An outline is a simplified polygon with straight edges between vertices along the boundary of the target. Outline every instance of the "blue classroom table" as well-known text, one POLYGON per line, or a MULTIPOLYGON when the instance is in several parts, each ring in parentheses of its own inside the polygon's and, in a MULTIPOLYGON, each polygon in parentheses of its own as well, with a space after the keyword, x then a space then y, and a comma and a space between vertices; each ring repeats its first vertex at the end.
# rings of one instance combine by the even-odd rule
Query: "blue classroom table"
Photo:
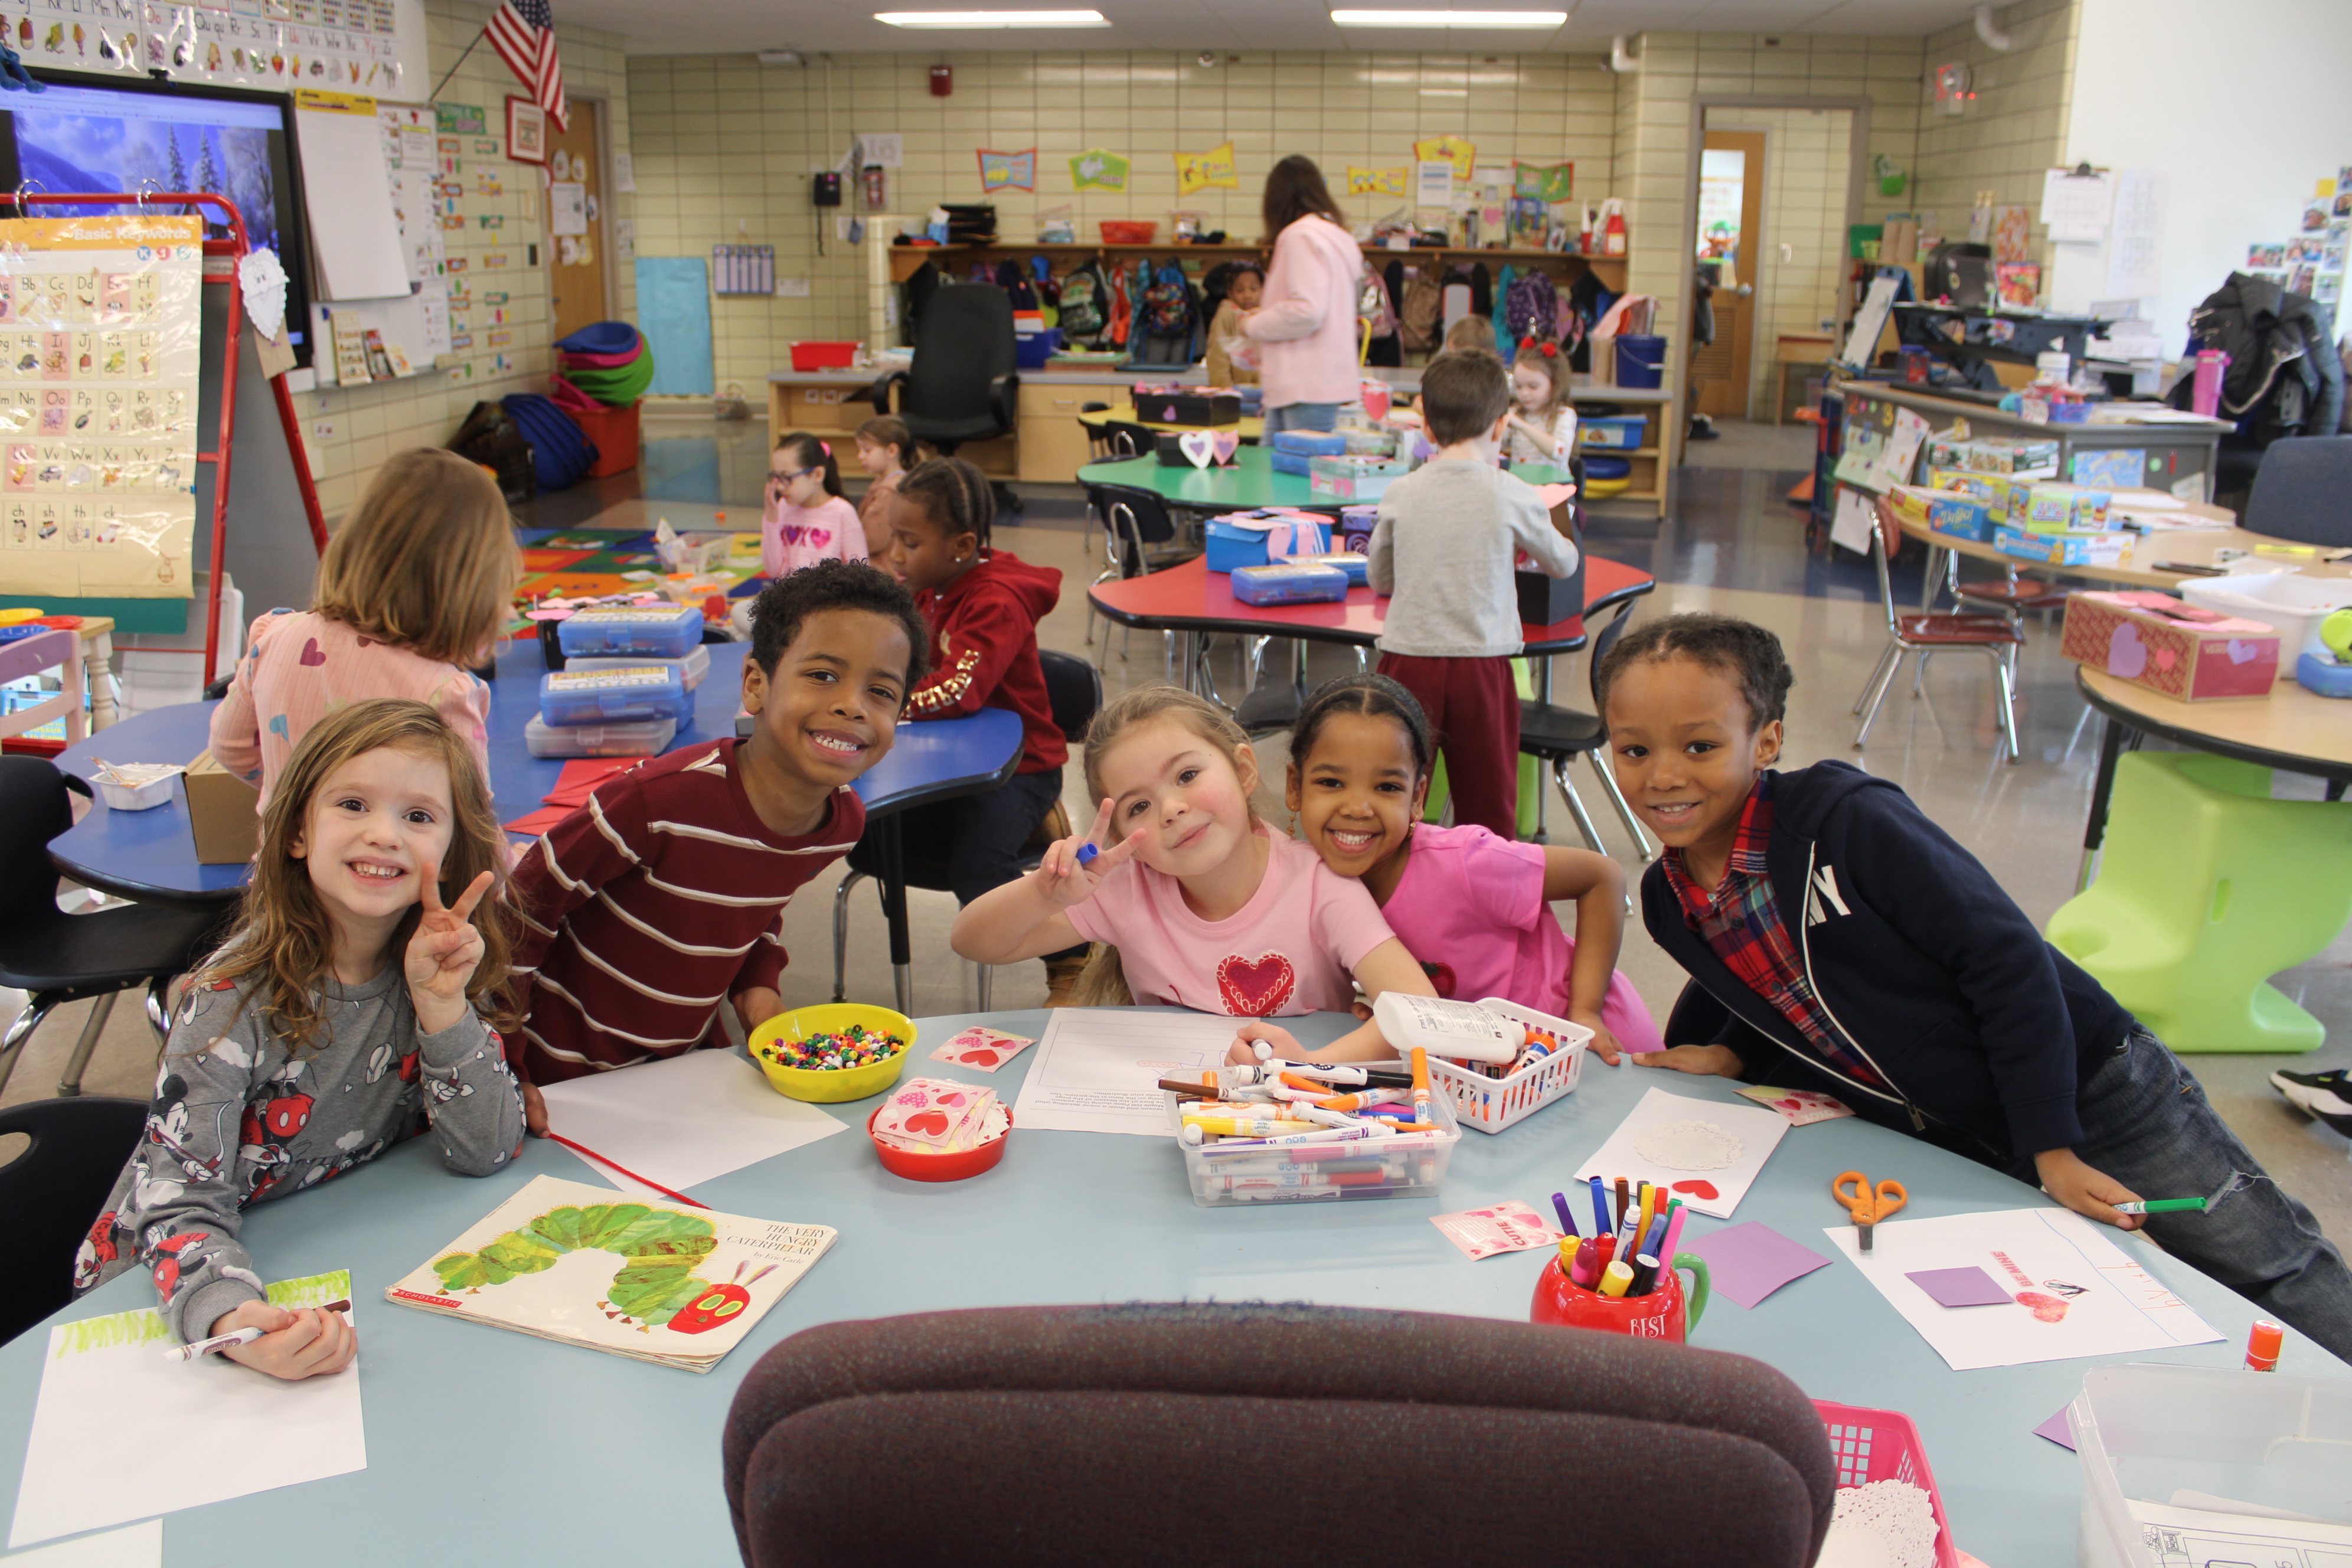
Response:
MULTIPOLYGON (((693 1374, 393 1307, 381 1293, 537 1173, 596 1184, 590 1166, 557 1145, 531 1140, 510 1168, 478 1181, 446 1174, 419 1140, 335 1183, 250 1210, 243 1232, 265 1279, 352 1269, 369 1464, 364 1471, 183 1511, 165 1521, 165 1562, 178 1565, 255 1560, 266 1541, 299 1542, 305 1559, 352 1565, 415 1562, 419 1537, 387 1521, 429 1519, 432 1539, 457 1545, 454 1562, 725 1563, 738 1561, 720 1485, 719 1442, 731 1393, 760 1354, 793 1331, 821 1323, 925 1310, 1018 1304, 1263 1299, 1524 1319, 1543 1252, 1469 1261, 1428 1222, 1433 1215, 1516 1197, 1539 1208, 1649 1088, 1739 1105, 1727 1082, 1588 1062, 1579 1091, 1497 1136, 1467 1130, 1434 1199, 1199 1209, 1167 1139, 1016 1130, 1000 1167, 966 1184, 920 1184, 885 1173, 862 1127, 875 1101, 822 1108, 851 1130, 691 1189, 720 1211, 838 1227, 837 1244, 713 1373, 693 1374)), ((1937 1148, 1849 1118, 1790 1130, 1738 1210, 1833 1259, 1748 1310, 1717 1297, 1692 1342, 1769 1361, 1815 1397, 1906 1412, 1916 1421, 1958 1545, 1997 1568, 2063 1568, 2075 1563, 2078 1461, 2031 1431, 2076 1394, 2090 1358, 1954 1373, 1822 1233, 1845 1217, 1827 1188, 1851 1167, 1909 1184, 1908 1218, 2048 1205, 2037 1192, 1937 1148)), ((2211 1344, 2112 1358, 2234 1367, 2255 1310, 2240 1298, 2140 1239, 2117 1240, 2225 1337, 2211 1344)), ((48 1333, 44 1324, 0 1349, 0 1478, 19 1476, 48 1333)), ((1016 1099, 1034 1050, 991 1075, 928 1060, 929 1049, 973 1022, 1035 1037, 1048 1016, 1033 1010, 920 1020, 908 1072, 960 1078, 1016 1099)), ((152 1283, 133 1270, 51 1320, 58 1322, 153 1304, 152 1283)), ((2333 1376, 2352 1371, 2290 1330, 2281 1370, 2333 1376)), ((1327 1014, 1289 1022, 1308 1043, 1332 1039, 1353 1020, 1327 1014)), ((878 1478, 875 1506, 920 1492, 921 1476, 878 1478)), ((1693 1237, 1723 1223, 1693 1215, 1693 1237)))

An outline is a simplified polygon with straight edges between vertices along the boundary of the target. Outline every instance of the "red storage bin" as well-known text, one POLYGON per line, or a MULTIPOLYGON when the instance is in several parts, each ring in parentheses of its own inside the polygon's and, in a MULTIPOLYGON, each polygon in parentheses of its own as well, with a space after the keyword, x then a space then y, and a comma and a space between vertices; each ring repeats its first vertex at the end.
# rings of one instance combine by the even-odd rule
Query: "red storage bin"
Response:
POLYGON ((564 406, 562 411, 597 447, 598 458, 587 471, 588 478, 604 478, 626 472, 637 467, 639 459, 639 405, 633 404, 623 408, 600 405, 591 411, 564 406))
POLYGON ((1102 242, 1110 245, 1149 245, 1153 243, 1158 226, 1155 221, 1118 220, 1104 220, 1099 225, 1102 242))
POLYGON ((793 342, 790 347, 792 368, 797 372, 833 368, 847 368, 853 364, 858 342, 793 342))

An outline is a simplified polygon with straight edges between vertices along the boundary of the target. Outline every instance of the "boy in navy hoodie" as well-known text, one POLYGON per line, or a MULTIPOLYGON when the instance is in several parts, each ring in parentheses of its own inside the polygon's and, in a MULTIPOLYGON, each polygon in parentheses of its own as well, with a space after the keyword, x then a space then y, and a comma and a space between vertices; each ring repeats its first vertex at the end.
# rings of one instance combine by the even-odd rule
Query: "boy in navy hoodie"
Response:
POLYGON ((2090 976, 2046 942, 1990 874, 1892 784, 1835 761, 1775 773, 1790 673, 1780 641, 1766 629, 1726 616, 1683 615, 1646 623, 1622 637, 1597 674, 1618 783, 1667 848, 1642 880, 1644 925, 1691 977, 1664 1030, 1672 1048, 1637 1060, 1687 1072, 1829 1089, 1867 1119, 2003 1170, 2084 1215, 2129 1230, 2146 1224, 2158 1243, 2342 1357, 2352 1360, 2352 1275, 2309 1211, 2278 1187, 2212 1110, 2191 1073, 2090 976), (2203 1195, 2209 1210, 2138 1218, 2112 1206, 2136 1198, 2203 1195))

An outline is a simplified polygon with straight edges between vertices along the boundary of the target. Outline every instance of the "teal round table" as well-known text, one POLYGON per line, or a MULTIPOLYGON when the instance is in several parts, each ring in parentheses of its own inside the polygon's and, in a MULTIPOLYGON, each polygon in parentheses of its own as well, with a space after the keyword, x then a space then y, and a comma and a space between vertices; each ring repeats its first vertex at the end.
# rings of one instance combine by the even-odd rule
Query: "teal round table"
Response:
MULTIPOLYGON (((1204 468, 1162 465, 1155 456, 1087 464, 1077 471, 1081 485, 1117 484, 1151 491, 1174 508, 1216 513, 1276 506, 1333 511, 1351 503, 1312 492, 1307 477, 1274 471, 1268 447, 1241 447, 1233 466, 1204 468)), ((1570 482, 1568 471, 1537 464, 1513 467, 1511 473, 1537 486, 1570 482)))

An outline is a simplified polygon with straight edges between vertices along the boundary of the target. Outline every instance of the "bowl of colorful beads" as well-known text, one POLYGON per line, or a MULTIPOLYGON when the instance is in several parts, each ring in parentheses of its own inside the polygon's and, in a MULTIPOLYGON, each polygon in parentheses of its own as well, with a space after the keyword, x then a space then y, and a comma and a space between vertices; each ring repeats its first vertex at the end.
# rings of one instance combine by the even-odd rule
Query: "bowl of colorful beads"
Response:
POLYGON ((773 1089, 789 1098, 808 1102, 846 1102, 879 1094, 897 1082, 917 1033, 908 1017, 889 1009, 862 1004, 828 1004, 789 1009, 760 1026, 750 1037, 750 1052, 773 1089))

